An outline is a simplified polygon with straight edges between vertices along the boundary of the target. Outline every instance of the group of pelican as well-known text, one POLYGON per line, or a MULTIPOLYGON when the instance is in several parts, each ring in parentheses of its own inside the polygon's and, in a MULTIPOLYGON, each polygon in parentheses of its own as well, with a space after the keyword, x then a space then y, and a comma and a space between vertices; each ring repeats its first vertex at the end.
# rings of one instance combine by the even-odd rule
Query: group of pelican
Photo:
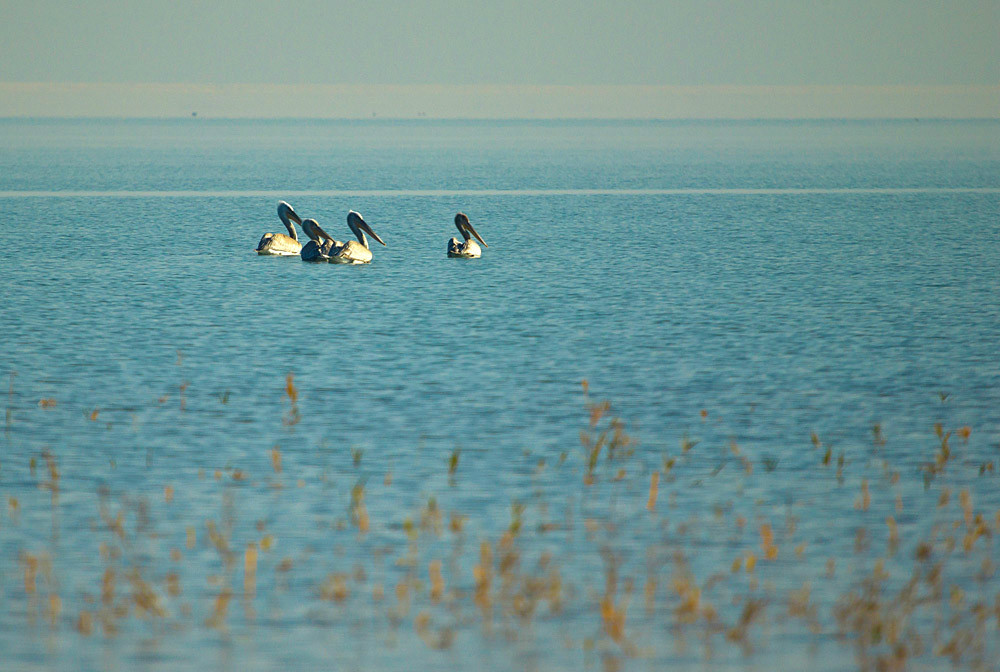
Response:
MULTIPOLYGON (((371 228, 360 214, 352 210, 347 214, 347 224, 358 240, 338 241, 324 231, 315 219, 302 219, 286 201, 280 201, 276 212, 289 233, 264 233, 255 251, 260 255, 289 256, 299 255, 303 261, 348 264, 366 264, 371 262, 372 256, 366 233, 385 247, 384 242, 371 228), (295 224, 299 225, 310 240, 304 246, 299 242, 295 224)), ((453 237, 448 241, 447 256, 459 258, 479 258, 482 253, 479 243, 484 247, 489 247, 472 226, 467 215, 458 212, 453 220, 463 238, 463 242, 453 237)))

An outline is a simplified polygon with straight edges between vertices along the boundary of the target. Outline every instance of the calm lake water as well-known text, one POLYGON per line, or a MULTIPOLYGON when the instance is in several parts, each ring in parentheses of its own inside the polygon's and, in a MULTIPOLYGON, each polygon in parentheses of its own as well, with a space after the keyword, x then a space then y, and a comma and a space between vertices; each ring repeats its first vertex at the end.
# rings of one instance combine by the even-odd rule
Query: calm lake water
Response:
POLYGON ((896 655, 915 667, 989 669, 1000 650, 1000 557, 1000 122, 240 122, 195 119, 125 122, 0 120, 0 334, 0 374, 7 418, 0 439, 0 668, 5 669, 167 669, 195 665, 226 669, 542 669, 856 669, 896 655), (275 212, 280 199, 344 239, 348 209, 358 210, 385 241, 370 266, 313 265, 252 252, 263 232, 283 230, 275 212), (457 211, 464 211, 489 245, 478 261, 446 258, 457 211), (627 437, 588 452, 614 417, 627 437))

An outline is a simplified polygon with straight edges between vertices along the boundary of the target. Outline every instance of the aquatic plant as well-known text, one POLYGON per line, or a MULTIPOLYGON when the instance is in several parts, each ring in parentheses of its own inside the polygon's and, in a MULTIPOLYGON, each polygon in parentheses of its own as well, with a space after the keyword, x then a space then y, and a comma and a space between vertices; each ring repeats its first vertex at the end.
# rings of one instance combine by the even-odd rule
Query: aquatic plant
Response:
MULTIPOLYGON (((203 455, 197 468, 179 463, 164 481, 94 486, 60 445, 4 456, 0 560, 13 567, 16 586, 0 584, 4 625, 99 641, 118 638, 115 647, 152 634, 165 646, 188 641, 186 633, 207 627, 220 642, 284 622, 288 611, 319 636, 336 636, 340 624, 375 634, 382 641, 409 641, 434 656, 472 641, 500 655, 564 655, 614 668, 666 664, 679 656, 705 664, 762 653, 772 660, 788 638, 830 652, 850 652, 858 669, 887 670, 948 665, 965 669, 987 669, 996 656, 1000 601, 995 554, 1000 517, 980 433, 965 425, 950 431, 938 422, 915 463, 898 459, 880 425, 859 422, 855 442, 837 440, 837 452, 816 433, 788 438, 803 456, 770 456, 745 437, 711 429, 705 409, 696 413, 656 448, 639 443, 619 407, 592 399, 585 383, 583 404, 568 422, 580 428, 580 446, 518 452, 501 460, 511 472, 487 481, 498 486, 484 493, 476 445, 439 452, 418 478, 384 456, 380 446, 329 445, 286 432, 302 420, 299 390, 289 373, 270 413, 280 435, 251 440, 242 460, 203 455), (92 531, 69 546, 58 539, 60 511, 93 505, 92 531), (489 500, 490 508, 464 509, 467 499, 489 500), (246 503, 261 501, 270 505, 251 518, 246 503), (525 486, 509 492, 500 485, 513 480, 525 486)), ((235 413, 217 404, 211 392, 185 386, 180 391, 184 413, 147 400, 147 407, 187 422, 208 399, 213 413, 235 413)), ((70 408, 84 431, 95 431, 96 406, 70 408)), ((16 413, 27 420, 67 410, 30 403, 16 413)), ((101 419, 115 412, 102 403, 101 419)))

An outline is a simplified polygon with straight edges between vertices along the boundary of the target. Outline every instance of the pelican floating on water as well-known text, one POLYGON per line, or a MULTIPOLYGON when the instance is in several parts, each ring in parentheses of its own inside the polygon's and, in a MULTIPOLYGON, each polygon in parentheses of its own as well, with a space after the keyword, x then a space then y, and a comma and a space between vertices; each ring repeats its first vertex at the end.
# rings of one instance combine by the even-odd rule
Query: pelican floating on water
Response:
POLYGON ((300 255, 302 260, 312 262, 328 262, 331 253, 343 246, 341 242, 334 239, 322 229, 315 219, 309 218, 302 221, 302 229, 311 240, 302 248, 300 255))
POLYGON ((482 252, 480 247, 476 242, 477 239, 481 243, 483 247, 489 247, 472 226, 468 218, 465 214, 460 212, 454 217, 454 223, 463 237, 464 241, 460 243, 455 237, 451 238, 448 242, 447 252, 449 257, 460 258, 476 258, 480 257, 482 252), (476 240, 471 239, 474 236, 476 240))
POLYGON ((351 264, 363 264, 372 262, 372 254, 365 233, 369 234, 384 247, 384 242, 370 227, 359 213, 350 210, 347 217, 347 222, 358 241, 350 240, 343 243, 334 239, 321 228, 315 220, 307 219, 302 222, 303 229, 311 239, 301 251, 300 256, 305 261, 351 264))
POLYGON ((302 246, 299 242, 293 222, 300 224, 303 222, 287 202, 280 201, 276 212, 288 231, 288 235, 280 233, 265 233, 260 240, 256 249, 258 255, 292 256, 300 253, 302 246))

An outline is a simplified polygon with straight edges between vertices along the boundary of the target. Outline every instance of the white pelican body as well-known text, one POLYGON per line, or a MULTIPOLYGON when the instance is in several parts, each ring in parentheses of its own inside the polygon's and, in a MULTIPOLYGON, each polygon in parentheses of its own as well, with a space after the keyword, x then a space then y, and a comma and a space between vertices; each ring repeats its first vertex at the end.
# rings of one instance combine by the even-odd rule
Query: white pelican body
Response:
POLYGON ((476 239, 485 247, 489 247, 481 237, 475 230, 470 223, 468 217, 463 213, 459 213, 455 215, 454 223, 463 237, 464 241, 460 242, 454 237, 449 240, 447 251, 449 257, 458 258, 480 258, 482 251, 476 239), (476 241, 471 238, 475 237, 476 241))
POLYGON ((292 222, 303 224, 301 220, 288 203, 281 201, 278 205, 278 215, 288 231, 288 235, 280 233, 265 233, 260 240, 256 249, 258 255, 290 256, 298 255, 302 247, 298 240, 296 231, 292 222))
POLYGON ((312 240, 301 251, 301 258, 306 261, 310 261, 346 264, 364 264, 372 262, 372 255, 365 233, 370 235, 381 244, 385 245, 381 238, 373 231, 360 214, 354 211, 349 211, 347 218, 348 225, 359 240, 349 240, 344 243, 335 240, 319 227, 315 220, 304 220, 303 228, 312 240))

